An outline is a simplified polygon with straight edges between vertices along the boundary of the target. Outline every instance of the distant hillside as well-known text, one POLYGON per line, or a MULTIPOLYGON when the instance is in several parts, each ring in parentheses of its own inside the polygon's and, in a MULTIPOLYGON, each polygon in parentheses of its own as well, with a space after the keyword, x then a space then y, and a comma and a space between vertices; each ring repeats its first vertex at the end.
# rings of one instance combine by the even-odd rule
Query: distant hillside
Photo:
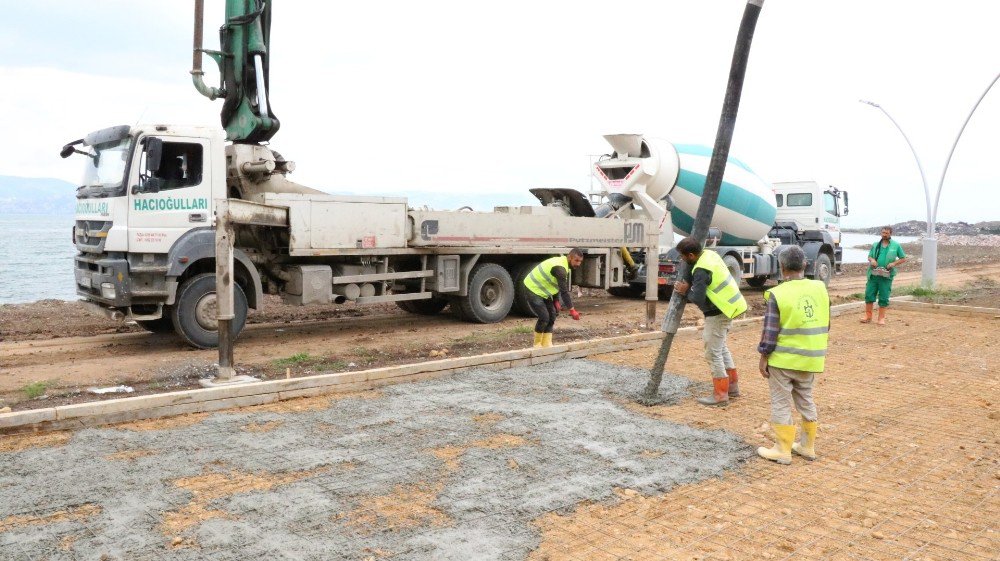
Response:
MULTIPOLYGON (((75 186, 65 181, 48 178, 27 178, 8 176, 0 176, 0 214, 73 214, 75 210, 75 186)), ((499 205, 525 205, 538 204, 538 200, 525 190, 523 193, 478 193, 472 192, 460 194, 416 191, 407 193, 389 191, 363 194, 394 197, 406 197, 411 208, 426 206, 439 210, 451 210, 466 206, 479 211, 488 211, 499 205)), ((350 195, 359 193, 341 192, 336 194, 350 195)))
MULTIPOLYGON (((941 234, 954 235, 1000 234, 1000 221, 985 221, 972 224, 960 221, 944 223, 940 222, 936 224, 936 231, 941 234)), ((925 234, 927 221, 912 220, 892 225, 894 234, 901 236, 919 236, 925 234)), ((878 235, 883 225, 864 228, 843 229, 847 232, 851 232, 878 235)))
POLYGON ((72 214, 75 210, 75 185, 62 180, 49 178, 26 178, 10 176, 0 176, 0 214, 72 214))

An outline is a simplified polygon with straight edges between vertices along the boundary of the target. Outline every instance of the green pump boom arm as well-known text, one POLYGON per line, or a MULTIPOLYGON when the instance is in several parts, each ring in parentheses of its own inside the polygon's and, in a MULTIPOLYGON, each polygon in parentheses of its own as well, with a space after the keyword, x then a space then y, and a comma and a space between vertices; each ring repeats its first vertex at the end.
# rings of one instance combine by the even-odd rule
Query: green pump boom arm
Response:
POLYGON ((197 90, 211 100, 223 97, 221 120, 228 140, 238 143, 260 143, 268 141, 279 129, 280 123, 271 110, 268 96, 271 0, 226 0, 225 22, 220 29, 220 51, 202 49, 204 0, 195 0, 195 11, 192 80, 197 90), (202 53, 209 55, 218 64, 222 84, 217 88, 204 84, 202 65, 202 53))

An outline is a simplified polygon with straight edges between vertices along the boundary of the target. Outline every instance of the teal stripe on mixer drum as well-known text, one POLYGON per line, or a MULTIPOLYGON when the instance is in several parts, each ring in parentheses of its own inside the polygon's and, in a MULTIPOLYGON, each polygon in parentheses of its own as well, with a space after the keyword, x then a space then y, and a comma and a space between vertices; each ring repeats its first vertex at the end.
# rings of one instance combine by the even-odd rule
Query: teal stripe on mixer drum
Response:
MULTIPOLYGON (((682 154, 686 154, 706 157, 710 159, 714 149, 702 145, 688 144, 675 144, 674 146, 678 153, 682 154)), ((751 173, 755 173, 744 162, 730 156, 727 161, 751 173)))
MULTIPOLYGON (((769 203, 759 196, 744 189, 734 184, 723 181, 717 204, 745 216, 750 219, 771 226, 774 222, 777 212, 773 202, 769 203)), ((682 169, 679 174, 676 186, 699 197, 702 196, 706 179, 704 175, 682 169)), ((756 243, 755 239, 750 243, 756 243)))
MULTIPOLYGON (((694 221, 693 217, 675 207, 671 211, 671 218, 674 228, 685 235, 689 235, 693 229, 694 221)), ((734 236, 724 232, 719 245, 736 246, 744 246, 757 244, 757 240, 751 240, 734 236)))

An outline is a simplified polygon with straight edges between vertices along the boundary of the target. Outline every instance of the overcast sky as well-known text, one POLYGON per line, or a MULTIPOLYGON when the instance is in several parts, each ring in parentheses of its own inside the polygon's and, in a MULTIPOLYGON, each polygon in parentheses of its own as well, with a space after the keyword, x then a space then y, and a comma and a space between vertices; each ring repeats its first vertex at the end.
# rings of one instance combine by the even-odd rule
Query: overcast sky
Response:
MULTIPOLYGON (((323 190, 365 193, 434 191, 454 193, 455 206, 461 206, 463 193, 521 193, 534 186, 590 188, 588 155, 609 152, 602 134, 634 131, 680 143, 713 144, 736 33, 745 3, 741 0, 677 0, 597 2, 284 2, 276 0, 272 30, 271 102, 282 125, 271 145, 298 164, 294 180, 323 190)), ((731 153, 769 181, 814 180, 849 190, 852 210, 846 224, 858 226, 926 218, 923 189, 913 157, 901 135, 880 111, 857 102, 861 97, 881 103, 901 125, 921 157, 931 190, 935 190, 950 145, 971 107, 1000 70, 999 4, 983 0, 766 0, 757 28, 731 153)), ((221 102, 200 97, 190 82, 193 1, 111 0, 88 2, 54 0, 3 1, 0 35, 0 174, 78 180, 80 161, 58 159, 60 145, 101 127, 149 121, 217 125, 221 102)), ((1000 85, 986 97, 967 128, 950 166, 937 218, 946 221, 1000 220, 1000 85)), ((207 0, 205 48, 217 48, 223 1, 207 0)), ((217 85, 217 74, 210 72, 206 82, 217 85)))

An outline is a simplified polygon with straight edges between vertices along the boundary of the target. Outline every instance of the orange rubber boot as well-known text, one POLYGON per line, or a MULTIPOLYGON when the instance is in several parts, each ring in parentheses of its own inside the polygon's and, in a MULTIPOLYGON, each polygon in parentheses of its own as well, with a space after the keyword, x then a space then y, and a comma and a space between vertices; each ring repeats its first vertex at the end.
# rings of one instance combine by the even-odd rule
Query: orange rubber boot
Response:
POLYGON ((874 303, 865 303, 865 314, 860 321, 862 323, 869 323, 872 321, 873 309, 874 303))
POLYGON ((736 368, 726 369, 728 377, 728 398, 735 398, 740 396, 740 393, 738 383, 738 374, 736 368))
POLYGON ((878 312, 878 316, 877 325, 883 326, 886 325, 886 308, 880 306, 878 312))
POLYGON ((729 402, 729 377, 722 378, 713 378, 713 395, 698 398, 697 402, 703 405, 712 406, 726 406, 729 402))

